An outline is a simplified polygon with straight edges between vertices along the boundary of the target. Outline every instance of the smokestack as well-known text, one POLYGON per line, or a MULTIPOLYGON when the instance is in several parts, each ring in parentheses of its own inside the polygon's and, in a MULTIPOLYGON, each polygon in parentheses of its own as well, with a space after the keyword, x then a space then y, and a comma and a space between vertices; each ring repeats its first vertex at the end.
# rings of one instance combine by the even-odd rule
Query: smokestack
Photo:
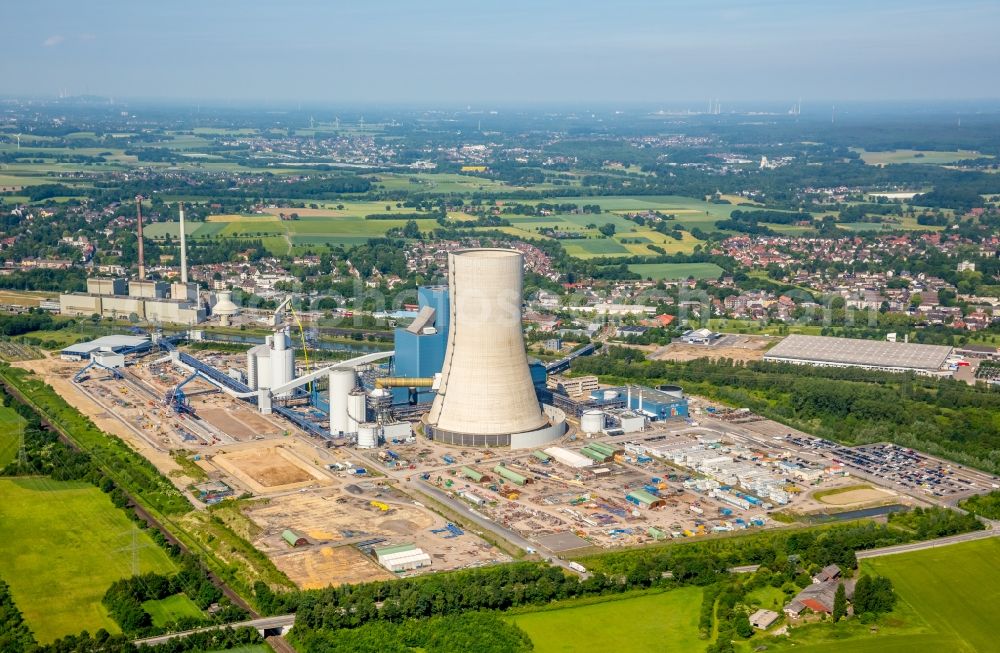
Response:
POLYGON ((145 274, 144 255, 143 242, 143 229, 141 209, 141 203, 142 199, 141 195, 136 195, 137 215, 138 250, 139 276, 139 280, 144 281, 146 277, 145 274))
POLYGON ((181 283, 188 284, 188 273, 186 255, 186 239, 184 213, 183 203, 179 203, 180 235, 180 265, 181 283))

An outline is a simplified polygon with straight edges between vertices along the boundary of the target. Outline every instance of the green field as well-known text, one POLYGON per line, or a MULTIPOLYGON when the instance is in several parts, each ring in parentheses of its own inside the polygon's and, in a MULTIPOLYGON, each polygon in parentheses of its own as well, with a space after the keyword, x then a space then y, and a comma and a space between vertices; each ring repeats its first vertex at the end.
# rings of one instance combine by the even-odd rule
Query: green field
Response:
POLYGON ((923 617, 937 632, 948 637, 954 643, 949 650, 975 652, 1000 651, 1000 641, 995 626, 1000 620, 1000 539, 990 538, 976 541, 901 555, 864 560, 863 568, 890 578, 901 598, 923 617))
POLYGON ((865 150, 852 148, 859 153, 863 161, 869 165, 912 164, 932 164, 941 165, 953 163, 961 160, 981 158, 992 158, 977 152, 968 150, 942 151, 922 151, 903 149, 899 150, 879 151, 870 152, 865 150))
POLYGON ((602 653, 619 650, 634 653, 685 653, 704 650, 706 643, 698 638, 698 623, 702 588, 686 587, 676 590, 590 604, 574 605, 574 601, 563 602, 567 607, 509 616, 511 621, 528 633, 538 653, 572 652, 577 653, 602 653))
POLYGON ((164 626, 173 622, 180 618, 185 617, 204 618, 204 614, 193 601, 186 594, 178 594, 159 600, 147 601, 142 604, 143 609, 152 616, 153 624, 157 626, 164 626))
POLYGON ((994 630, 1000 616, 1000 538, 989 538, 965 543, 908 553, 863 560, 861 565, 862 571, 888 576, 892 581, 899 598, 894 612, 881 618, 872 633, 870 627, 855 620, 849 620, 835 625, 828 622, 793 629, 789 638, 754 638, 745 644, 744 652, 766 642, 769 651, 794 651, 802 653, 840 653, 845 651, 867 653, 906 653, 938 651, 953 653, 984 653, 1000 651, 1000 642, 994 630))
POLYGON ((11 408, 0 403, 0 468, 4 467, 14 459, 20 445, 20 437, 25 421, 11 408))
MULTIPOLYGON (((101 597, 113 581, 131 575, 132 522, 98 489, 87 483, 54 481, 48 478, 0 479, 0 576, 9 583, 13 597, 37 639, 44 643, 86 629, 92 633, 101 628, 117 633, 119 629, 101 604, 101 597)), ((140 572, 170 573, 177 568, 164 553, 146 534, 138 536, 140 572)))
POLYGON ((696 279, 717 279, 725 270, 713 263, 663 263, 661 264, 632 264, 628 266, 629 270, 640 275, 643 279, 650 278, 656 281, 663 280, 683 280, 692 277, 696 279))

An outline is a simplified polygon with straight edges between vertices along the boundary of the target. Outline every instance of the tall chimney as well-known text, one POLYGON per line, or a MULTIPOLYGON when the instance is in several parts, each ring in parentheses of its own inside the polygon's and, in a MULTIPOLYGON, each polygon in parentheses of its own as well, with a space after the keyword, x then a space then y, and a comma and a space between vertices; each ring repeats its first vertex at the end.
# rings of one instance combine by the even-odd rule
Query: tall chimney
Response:
POLYGON ((142 195, 136 195, 137 215, 138 249, 139 279, 140 281, 144 281, 146 277, 145 272, 144 258, 142 220, 141 207, 142 195))
POLYGON ((185 284, 188 282, 188 274, 186 254, 186 239, 184 213, 183 203, 179 203, 180 235, 180 266, 181 282, 185 284))

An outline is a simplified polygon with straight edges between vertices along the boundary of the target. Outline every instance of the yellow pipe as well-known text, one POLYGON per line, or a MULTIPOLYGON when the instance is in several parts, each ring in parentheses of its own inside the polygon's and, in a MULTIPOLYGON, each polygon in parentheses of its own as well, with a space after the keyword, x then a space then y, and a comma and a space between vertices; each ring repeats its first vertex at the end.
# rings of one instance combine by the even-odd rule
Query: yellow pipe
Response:
POLYGON ((432 387, 435 379, 428 377, 383 377, 375 379, 375 388, 404 387, 432 387))

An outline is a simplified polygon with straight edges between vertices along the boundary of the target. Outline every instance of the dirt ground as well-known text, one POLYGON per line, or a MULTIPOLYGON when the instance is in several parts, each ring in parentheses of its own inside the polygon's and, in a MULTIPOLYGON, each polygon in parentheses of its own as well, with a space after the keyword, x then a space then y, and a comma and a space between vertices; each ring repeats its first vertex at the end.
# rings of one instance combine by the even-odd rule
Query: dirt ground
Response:
POLYGON ((870 503, 892 498, 896 496, 893 492, 886 490, 875 488, 861 488, 853 490, 824 496, 816 500, 829 505, 840 506, 850 506, 870 503))
POLYGON ((648 356, 651 360, 669 360, 681 362, 704 358, 709 358, 713 360, 724 358, 747 362, 761 360, 765 352, 767 346, 773 339, 760 336, 738 335, 728 335, 718 344, 713 346, 691 345, 679 343, 675 343, 659 348, 648 356))
POLYGON ((384 540, 381 544, 413 543, 432 556, 432 565, 414 573, 423 573, 510 560, 509 558, 474 535, 467 533, 450 539, 430 531, 444 528, 447 522, 427 508, 417 505, 407 495, 373 483, 363 481, 351 486, 361 494, 343 492, 334 488, 313 489, 272 497, 244 509, 244 513, 262 530, 252 543, 267 555, 301 588, 317 587, 384 577, 395 577, 358 551, 355 544, 376 539, 384 540), (309 545, 292 550, 280 536, 286 528, 308 539, 309 545), (384 511, 372 505, 372 501, 382 502, 389 508, 384 511))
POLYGON ((290 549, 286 552, 272 554, 271 558, 275 565, 302 589, 318 589, 344 583, 357 583, 391 579, 395 577, 392 573, 381 567, 352 546, 322 546, 317 548, 299 549, 290 549))
POLYGON ((222 470, 234 476, 243 484, 256 493, 260 494, 300 488, 317 483, 331 483, 331 479, 318 470, 312 467, 281 446, 263 446, 258 448, 252 448, 218 454, 212 457, 212 462, 222 470))
POLYGON ((258 436, 265 437, 276 437, 282 434, 281 430, 273 423, 248 410, 236 411, 219 407, 206 407, 205 402, 192 401, 198 416, 205 420, 234 438, 240 440, 249 440, 258 436))

